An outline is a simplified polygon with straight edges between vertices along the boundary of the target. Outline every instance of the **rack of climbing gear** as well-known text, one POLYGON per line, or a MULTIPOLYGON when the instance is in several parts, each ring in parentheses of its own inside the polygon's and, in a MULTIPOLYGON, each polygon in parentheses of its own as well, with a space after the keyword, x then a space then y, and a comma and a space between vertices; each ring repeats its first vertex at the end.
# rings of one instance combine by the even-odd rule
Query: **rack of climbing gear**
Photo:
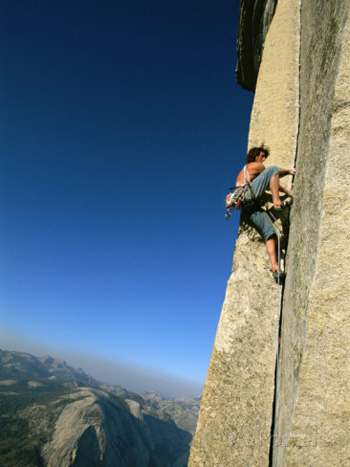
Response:
POLYGON ((225 200, 226 208, 226 212, 225 216, 226 220, 228 220, 234 208, 238 210, 240 205, 244 198, 245 193, 249 187, 248 183, 247 185, 243 185, 235 187, 231 187, 230 190, 235 190, 231 193, 227 194, 225 200))
POLYGON ((243 169, 244 175, 244 184, 237 186, 228 188, 231 190, 235 190, 231 193, 227 194, 225 200, 226 208, 226 212, 225 217, 227 221, 230 218, 232 211, 234 208, 238 210, 240 205, 244 198, 245 192, 251 187, 251 183, 249 174, 246 164, 243 169))

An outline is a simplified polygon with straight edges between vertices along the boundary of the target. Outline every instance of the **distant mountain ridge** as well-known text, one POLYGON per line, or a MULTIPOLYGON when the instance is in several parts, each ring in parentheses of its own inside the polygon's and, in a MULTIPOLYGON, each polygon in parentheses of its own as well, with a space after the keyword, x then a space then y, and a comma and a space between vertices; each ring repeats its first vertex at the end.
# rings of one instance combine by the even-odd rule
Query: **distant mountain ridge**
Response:
POLYGON ((0 350, 0 464, 9 467, 74 467, 125 467, 186 467, 190 444, 195 431, 199 408, 200 399, 166 400, 158 393, 152 391, 144 394, 132 393, 121 387, 104 384, 87 375, 83 370, 71 367, 64 362, 48 356, 36 357, 28 353, 0 350))
POLYGON ((81 369, 77 369, 67 365, 65 361, 53 358, 49 356, 35 357, 29 353, 13 351, 0 350, 0 361, 1 375, 15 376, 20 374, 25 375, 26 374, 37 377, 60 377, 76 379, 83 382, 98 382, 88 375, 81 369))

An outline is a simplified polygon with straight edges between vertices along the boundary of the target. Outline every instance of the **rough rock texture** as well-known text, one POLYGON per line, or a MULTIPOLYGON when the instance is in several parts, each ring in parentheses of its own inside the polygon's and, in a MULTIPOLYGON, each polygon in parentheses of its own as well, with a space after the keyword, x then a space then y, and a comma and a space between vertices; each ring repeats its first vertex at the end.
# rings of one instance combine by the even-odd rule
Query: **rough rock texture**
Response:
POLYGON ((292 210, 288 257, 288 273, 283 304, 282 347, 280 366, 277 457, 278 465, 299 466, 350 466, 350 411, 349 404, 350 346, 349 295, 350 285, 349 271, 350 257, 350 199, 349 195, 350 163, 349 152, 350 130, 350 8, 348 0, 329 0, 325 2, 309 0, 302 2, 301 17, 301 68, 300 72, 301 104, 300 132, 298 146, 295 206, 292 210))
MULTIPOLYGON (((266 37, 250 127, 249 146, 264 142, 271 147, 272 155, 268 162, 280 165, 291 165, 296 155, 297 165, 286 262, 287 275, 282 304, 282 328, 277 391, 275 395, 276 319, 276 288, 270 279, 264 245, 258 242, 250 227, 242 224, 236 246, 233 269, 228 286, 203 395, 197 431, 192 446, 189 466, 245 466, 249 465, 304 466, 350 466, 350 410, 349 406, 350 342, 349 305, 348 301, 350 252, 349 246, 350 218, 349 176, 350 106, 350 5, 348 0, 330 0, 324 3, 317 0, 279 0, 275 14, 266 37), (276 418, 271 410, 275 398, 277 405, 276 418), (298 107, 300 89, 300 113, 298 107)), ((287 219, 282 219, 284 234, 287 234, 287 219)))
MULTIPOLYGON (((273 404, 278 320, 277 311, 277 286, 272 277, 264 244, 253 229, 242 224, 236 244, 232 274, 229 280, 224 304, 218 328, 203 395, 197 431, 192 445, 189 466, 211 465, 226 466, 268 465, 269 459, 273 404)), ((295 155, 298 131, 299 97, 298 81, 299 69, 299 2, 295 0, 280 0, 265 42, 265 50, 260 70, 252 116, 248 146, 259 144, 264 140, 271 150, 268 165, 293 166, 295 155)))
POLYGON ((237 50, 238 60, 236 70, 236 78, 238 83, 244 88, 251 91, 255 90, 258 73, 263 51, 265 38, 275 11, 277 0, 241 0, 240 17, 237 41, 237 50))

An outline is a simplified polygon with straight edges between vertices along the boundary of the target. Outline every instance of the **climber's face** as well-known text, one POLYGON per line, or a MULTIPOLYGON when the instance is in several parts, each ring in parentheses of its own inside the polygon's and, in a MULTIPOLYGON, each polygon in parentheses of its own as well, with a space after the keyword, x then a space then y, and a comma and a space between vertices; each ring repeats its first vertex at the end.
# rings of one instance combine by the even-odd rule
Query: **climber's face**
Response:
POLYGON ((266 159, 266 156, 264 152, 262 151, 261 150, 258 156, 256 156, 255 162, 263 163, 266 159))

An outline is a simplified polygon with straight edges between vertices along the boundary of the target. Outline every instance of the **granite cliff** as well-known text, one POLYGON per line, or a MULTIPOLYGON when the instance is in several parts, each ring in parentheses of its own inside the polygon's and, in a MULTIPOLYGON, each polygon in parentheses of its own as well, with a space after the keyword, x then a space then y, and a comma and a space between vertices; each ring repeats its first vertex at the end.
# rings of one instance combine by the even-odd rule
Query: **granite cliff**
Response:
MULTIPOLYGON (((238 57, 245 71, 238 80, 245 87, 255 91, 248 142, 249 147, 265 142, 272 151, 267 165, 296 166, 294 185, 294 204, 290 212, 277 221, 282 235, 282 258, 288 275, 281 294, 271 276, 263 244, 250 225, 241 224, 236 244, 233 265, 215 341, 202 400, 198 425, 191 449, 189 466, 302 466, 350 466, 349 360, 350 342, 349 306, 346 296, 349 289, 349 241, 350 223, 348 191, 350 168, 348 143, 350 139, 350 6, 348 0, 278 0, 271 22, 260 36, 256 50, 263 50, 255 86, 254 69, 245 67, 243 59, 238 57), (277 382, 276 375, 277 338, 279 323, 281 327, 277 382)), ((259 11, 260 19, 244 17, 245 24, 267 24, 263 18, 271 17, 271 2, 241 1, 241 17, 259 11)), ((246 49, 246 63, 259 63, 253 50, 246 49)), ((253 29, 252 42, 258 37, 253 29)), ((238 45, 244 41, 239 34, 238 45)))

